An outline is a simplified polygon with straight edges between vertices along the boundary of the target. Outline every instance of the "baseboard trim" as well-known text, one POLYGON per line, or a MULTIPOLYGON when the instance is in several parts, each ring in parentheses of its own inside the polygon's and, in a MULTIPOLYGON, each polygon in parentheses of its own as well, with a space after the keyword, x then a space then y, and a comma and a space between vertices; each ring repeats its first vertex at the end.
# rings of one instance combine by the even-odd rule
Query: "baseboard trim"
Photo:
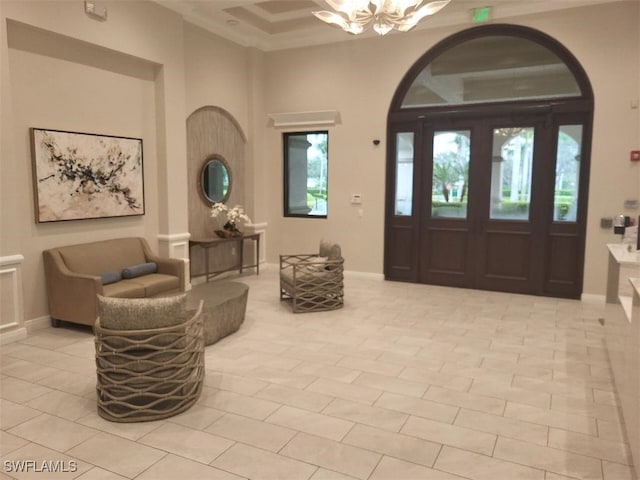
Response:
POLYGON ((21 340, 27 337, 28 333, 26 327, 23 327, 0 333, 0 345, 4 345, 21 340))
POLYGON ((606 295, 582 293, 581 297, 581 301, 587 303, 598 304, 602 304, 603 306, 606 302, 606 295))
POLYGON ((32 333, 33 331, 40 330, 46 328, 51 327, 51 317, 48 315, 25 321, 25 326, 28 333, 32 333))

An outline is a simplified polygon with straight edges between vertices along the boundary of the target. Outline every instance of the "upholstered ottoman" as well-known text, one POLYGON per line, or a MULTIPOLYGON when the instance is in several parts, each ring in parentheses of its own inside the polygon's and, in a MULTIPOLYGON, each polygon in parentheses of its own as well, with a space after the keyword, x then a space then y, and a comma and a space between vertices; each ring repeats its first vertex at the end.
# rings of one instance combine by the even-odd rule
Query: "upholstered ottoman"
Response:
POLYGON ((187 309, 197 308, 200 301, 204 301, 203 316, 205 345, 209 345, 238 330, 244 321, 248 296, 249 287, 242 283, 230 281, 213 281, 197 285, 187 292, 187 309))

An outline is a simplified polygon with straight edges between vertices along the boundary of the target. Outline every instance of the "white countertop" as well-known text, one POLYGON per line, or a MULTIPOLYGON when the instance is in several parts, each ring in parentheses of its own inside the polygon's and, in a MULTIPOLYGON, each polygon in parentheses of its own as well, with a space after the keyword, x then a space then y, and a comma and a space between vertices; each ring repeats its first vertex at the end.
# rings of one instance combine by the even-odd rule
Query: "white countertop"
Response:
POLYGON ((617 244, 606 244, 609 250, 617 262, 622 265, 636 266, 640 267, 640 251, 636 250, 634 245, 628 244, 624 244, 621 243, 617 244), (629 252, 629 246, 633 249, 629 252))

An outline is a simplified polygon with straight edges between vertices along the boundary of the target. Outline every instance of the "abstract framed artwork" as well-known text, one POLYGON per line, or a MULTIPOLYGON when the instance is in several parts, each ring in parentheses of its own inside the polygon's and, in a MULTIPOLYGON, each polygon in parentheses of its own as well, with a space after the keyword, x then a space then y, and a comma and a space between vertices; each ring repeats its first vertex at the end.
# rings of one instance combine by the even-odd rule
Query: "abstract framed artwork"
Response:
POLYGON ((33 168, 36 222, 41 223, 74 220, 145 215, 144 195, 143 152, 143 139, 35 128, 30 128, 33 168))

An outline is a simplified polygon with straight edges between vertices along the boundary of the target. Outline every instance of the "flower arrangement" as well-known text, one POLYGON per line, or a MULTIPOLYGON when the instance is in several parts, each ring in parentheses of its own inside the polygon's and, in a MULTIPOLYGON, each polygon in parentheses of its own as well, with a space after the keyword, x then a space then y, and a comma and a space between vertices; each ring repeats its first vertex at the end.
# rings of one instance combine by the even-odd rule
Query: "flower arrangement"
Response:
POLYGON ((250 223, 251 219, 246 215, 242 206, 237 205, 232 208, 230 208, 226 205, 222 203, 214 203, 211 207, 211 217, 218 218, 221 214, 225 214, 225 222, 223 226, 224 231, 239 232, 238 225, 241 222, 250 223))

